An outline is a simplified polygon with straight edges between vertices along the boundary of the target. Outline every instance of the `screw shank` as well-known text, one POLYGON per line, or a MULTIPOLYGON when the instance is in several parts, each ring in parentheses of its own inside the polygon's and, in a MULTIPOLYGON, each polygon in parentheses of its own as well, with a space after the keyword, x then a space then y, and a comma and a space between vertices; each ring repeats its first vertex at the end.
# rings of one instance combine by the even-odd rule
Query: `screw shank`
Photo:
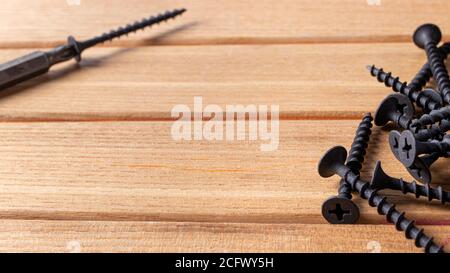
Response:
POLYGON ((7 88, 19 83, 30 79, 45 73, 48 72, 51 65, 50 61, 46 53, 38 51, 24 56, 1 65, 0 66, 0 90, 7 88))

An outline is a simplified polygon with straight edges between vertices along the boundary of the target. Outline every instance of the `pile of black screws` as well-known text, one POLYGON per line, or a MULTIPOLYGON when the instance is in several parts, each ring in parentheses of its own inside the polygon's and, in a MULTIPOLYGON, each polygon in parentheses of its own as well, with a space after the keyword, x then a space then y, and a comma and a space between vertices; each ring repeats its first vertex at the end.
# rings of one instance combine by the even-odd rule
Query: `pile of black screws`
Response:
POLYGON ((440 29, 435 25, 427 24, 419 27, 414 33, 413 38, 415 44, 426 52, 428 63, 424 65, 410 83, 402 82, 399 78, 374 66, 368 66, 371 75, 397 93, 390 95, 382 101, 373 119, 371 114, 366 114, 356 132, 356 136, 348 155, 345 148, 338 146, 331 149, 324 155, 319 164, 318 171, 322 177, 340 176, 341 180, 337 196, 333 196, 325 201, 322 206, 322 214, 327 221, 332 224, 356 224, 360 214, 359 209, 352 199, 352 192, 358 193, 363 199, 367 199, 370 206, 375 207, 380 215, 385 215, 388 221, 394 224, 397 230, 405 233, 406 238, 414 240, 417 247, 423 248, 426 253, 444 253, 443 247, 439 246, 416 225, 414 220, 408 220, 403 212, 396 210, 395 205, 388 202, 386 197, 380 195, 379 191, 386 189, 399 191, 405 194, 414 194, 416 198, 425 197, 430 201, 437 200, 443 205, 450 200, 450 193, 445 191, 440 187, 431 187, 432 175, 429 167, 440 158, 446 158, 450 156, 450 135, 446 134, 450 127, 450 80, 445 61, 450 51, 450 43, 446 43, 439 47, 442 36, 440 29), (371 131, 373 120, 376 126, 384 126, 392 122, 400 131, 392 130, 389 135, 389 144, 394 155, 420 184, 415 181, 409 182, 388 176, 383 170, 378 160, 370 182, 361 181, 360 173, 372 131, 371 131), (424 89, 432 77, 436 83, 437 90, 429 89, 424 89), (415 105, 421 110, 416 112, 415 105))

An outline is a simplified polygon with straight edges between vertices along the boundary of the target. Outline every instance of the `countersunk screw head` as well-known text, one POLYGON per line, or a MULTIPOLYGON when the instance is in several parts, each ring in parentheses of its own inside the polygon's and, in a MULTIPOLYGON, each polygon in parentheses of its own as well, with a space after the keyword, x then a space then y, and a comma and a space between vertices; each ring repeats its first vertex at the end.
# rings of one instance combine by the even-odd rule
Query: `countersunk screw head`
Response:
POLYGON ((409 167, 413 166, 414 162, 416 161, 417 155, 417 149, 416 140, 413 133, 410 131, 404 131, 401 136, 399 144, 400 146, 398 150, 399 155, 400 159, 404 166, 409 167))
POLYGON ((398 150, 399 150, 400 141, 401 133, 395 130, 389 133, 389 142, 390 148, 396 159, 400 161, 401 160, 400 157, 398 150))
POLYGON ((412 177, 417 180, 423 183, 427 184, 431 183, 432 177, 431 173, 429 168, 421 158, 417 158, 414 162, 412 166, 407 168, 407 170, 412 177))
POLYGON ((371 188, 377 190, 381 190, 387 188, 388 188, 389 184, 392 183, 392 177, 388 176, 384 171, 381 166, 381 162, 377 161, 376 165, 373 171, 372 179, 370 183, 371 188))
POLYGON ((375 124, 378 126, 382 126, 386 125, 390 121, 395 121, 398 119, 394 116, 403 116, 408 119, 412 119, 415 111, 414 107, 408 97, 404 95, 400 94, 393 94, 385 98, 380 105, 377 110, 375 116, 375 124))
POLYGON ((327 178, 335 175, 338 167, 344 165, 347 157, 347 152, 345 148, 341 146, 338 146, 333 148, 326 152, 324 156, 321 159, 318 166, 318 171, 321 177, 327 178))
MULTIPOLYGON (((429 167, 421 158, 417 158, 414 162, 412 166, 406 168, 412 177, 417 180, 424 183, 431 183, 432 177, 429 167)), ((399 151, 400 149, 400 143, 401 133, 395 130, 390 132, 389 136, 389 140, 390 148, 392 152, 398 161, 402 162, 399 151)))
POLYGON ((325 219, 331 224, 354 224, 358 222, 360 215, 359 207, 355 205, 353 201, 342 197, 334 196, 327 199, 322 205, 322 214, 325 219))
POLYGON ((433 24, 425 24, 416 29, 416 30, 413 36, 414 43, 420 48, 424 49, 427 44, 431 42, 438 45, 442 38, 442 34, 441 31, 438 26, 437 26, 433 24))

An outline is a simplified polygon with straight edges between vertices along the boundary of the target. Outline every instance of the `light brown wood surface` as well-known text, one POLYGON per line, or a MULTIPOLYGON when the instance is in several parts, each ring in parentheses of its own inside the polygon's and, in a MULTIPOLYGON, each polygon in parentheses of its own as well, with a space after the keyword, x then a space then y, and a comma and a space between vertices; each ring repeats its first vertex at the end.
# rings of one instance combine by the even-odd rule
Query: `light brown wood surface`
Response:
MULTIPOLYGON (((162 252, 371 252, 378 243, 382 252, 421 252, 362 199, 354 197, 361 210, 361 224, 352 226, 331 226, 321 217, 321 204, 328 197, 337 193, 338 178, 322 179, 317 173, 317 163, 324 152, 335 144, 349 147, 362 114, 374 111, 379 103, 390 91, 371 77, 364 66, 375 64, 390 70, 407 82, 425 62, 425 55, 409 41, 416 26, 431 20, 439 25, 449 39, 448 1, 381 1, 381 6, 369 6, 366 1, 205 1, 119 1, 81 0, 81 6, 72 6, 61 0, 4 0, 0 8, 0 63, 36 50, 43 50, 62 42, 69 33, 84 39, 145 16, 168 9, 185 7, 189 10, 183 17, 133 36, 87 51, 80 66, 71 62, 54 67, 47 75, 4 91, 0 98, 0 251, 53 252, 162 252), (195 96, 202 96, 205 104, 280 105, 280 148, 273 152, 260 152, 261 141, 173 141, 171 134, 171 109, 178 104, 192 105, 195 96)), ((384 193, 441 244, 447 245, 450 237, 449 207, 389 191, 384 193)), ((412 180, 391 154, 387 141, 388 129, 375 128, 362 178, 369 180, 376 161, 381 160, 388 174, 412 180)), ((434 183, 448 188, 448 160, 442 159, 433 167, 434 183)))
POLYGON ((263 0, 257 1, 225 0, 197 0, 193 1, 171 0, 162 1, 156 0, 41 0, 37 1, 19 0, 3 0, 0 21, 0 43, 3 47, 16 46, 26 47, 52 45, 63 42, 68 35, 72 34, 81 39, 85 39, 145 17, 167 10, 184 7, 188 9, 188 13, 174 23, 164 24, 155 28, 151 34, 143 33, 118 42, 123 44, 144 45, 155 42, 152 37, 159 34, 164 35, 155 41, 162 44, 242 44, 338 42, 410 42, 412 34, 417 26, 425 22, 433 22, 445 29, 450 28, 450 23, 448 19, 449 2, 444 0, 305 0, 263 0), (77 2, 81 5, 68 5, 67 2, 77 2), (377 2, 381 5, 369 5, 377 2))
MULTIPOLYGON (((73 63, 64 64, 53 68, 50 74, 10 89, 4 93, 0 102, 0 119, 7 120, 131 120, 154 120, 171 118, 171 109, 178 104, 193 105, 194 96, 203 96, 204 105, 216 104, 224 108, 228 104, 250 104, 279 105, 282 118, 346 118, 359 119, 366 111, 374 111, 381 100, 392 91, 371 76, 365 66, 372 64, 385 67, 406 81, 411 79, 426 60, 424 54, 411 43, 398 44, 335 44, 313 45, 309 44, 291 45, 264 45, 186 46, 123 48, 98 48, 86 52, 84 61, 78 66, 73 63)), ((27 53, 30 49, 14 50, 0 50, 0 60, 6 61, 27 53)))

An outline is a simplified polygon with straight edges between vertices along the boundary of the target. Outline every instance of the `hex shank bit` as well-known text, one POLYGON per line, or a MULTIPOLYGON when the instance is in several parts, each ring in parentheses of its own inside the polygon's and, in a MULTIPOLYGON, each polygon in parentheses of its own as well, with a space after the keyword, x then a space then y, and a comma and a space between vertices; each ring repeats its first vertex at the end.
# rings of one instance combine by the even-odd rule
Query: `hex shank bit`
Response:
POLYGON ((54 65, 75 58, 78 62, 81 61, 81 54, 84 50, 104 42, 112 40, 136 31, 170 19, 182 14, 187 10, 184 9, 178 9, 173 11, 169 11, 163 14, 146 18, 142 20, 110 32, 82 42, 77 41, 71 35, 66 45, 59 46, 47 52, 38 51, 0 65, 0 90, 2 90, 45 73, 54 65))

